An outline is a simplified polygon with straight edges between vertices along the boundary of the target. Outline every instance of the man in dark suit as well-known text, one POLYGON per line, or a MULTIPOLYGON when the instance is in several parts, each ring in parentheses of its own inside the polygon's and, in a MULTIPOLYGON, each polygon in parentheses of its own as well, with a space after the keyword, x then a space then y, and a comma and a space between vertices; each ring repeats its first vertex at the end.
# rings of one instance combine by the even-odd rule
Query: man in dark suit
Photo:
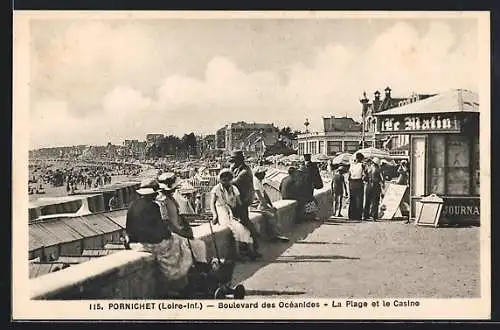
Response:
POLYGON ((237 150, 233 152, 229 161, 232 163, 231 170, 234 176, 232 184, 236 186, 240 193, 241 205, 234 216, 240 219, 241 224, 247 228, 250 232, 254 242, 254 249, 255 257, 259 257, 263 256, 258 251, 258 242, 259 234, 253 223, 249 220, 249 208, 254 199, 253 174, 251 169, 244 161, 244 156, 242 150, 237 150))
POLYGON ((297 178, 296 180, 297 172, 297 168, 292 166, 288 168, 288 176, 284 178, 280 184, 280 190, 282 199, 298 200, 297 183, 297 178))
MULTIPOLYGON (((323 182, 317 164, 311 161, 311 154, 303 154, 304 160, 299 170, 302 174, 303 178, 301 189, 303 196, 303 200, 307 208, 308 203, 310 206, 313 202, 315 205, 314 209, 318 209, 317 202, 314 197, 314 189, 319 189, 323 188, 323 182)), ((316 211, 313 213, 314 220, 319 220, 319 217, 316 211)))
POLYGON ((284 178, 280 184, 280 190, 282 199, 288 199, 297 201, 297 205, 295 215, 295 221, 299 223, 302 219, 304 214, 304 204, 301 198, 300 194, 300 190, 299 173, 297 168, 291 165, 288 169, 288 176, 284 178))

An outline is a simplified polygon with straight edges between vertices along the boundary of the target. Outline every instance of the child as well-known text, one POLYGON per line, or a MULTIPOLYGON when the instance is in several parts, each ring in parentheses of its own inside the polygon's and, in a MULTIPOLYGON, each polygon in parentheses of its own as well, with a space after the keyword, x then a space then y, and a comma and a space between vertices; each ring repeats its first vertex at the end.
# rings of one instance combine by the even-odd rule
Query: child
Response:
POLYGON ((342 200, 343 196, 347 197, 347 188, 344 177, 345 169, 343 166, 339 166, 335 172, 333 176, 332 183, 333 205, 333 212, 335 216, 342 217, 341 211, 342 209, 342 200), (338 211, 336 210, 338 206, 338 211))

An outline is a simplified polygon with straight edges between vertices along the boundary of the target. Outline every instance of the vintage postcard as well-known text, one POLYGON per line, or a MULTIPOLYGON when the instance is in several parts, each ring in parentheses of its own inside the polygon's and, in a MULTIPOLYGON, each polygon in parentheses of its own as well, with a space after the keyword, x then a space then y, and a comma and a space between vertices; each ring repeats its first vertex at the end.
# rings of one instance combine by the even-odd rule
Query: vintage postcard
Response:
POLYGON ((188 12, 14 11, 13 66, 13 269, 12 320, 205 320, 214 319, 279 320, 294 319, 465 320, 490 318, 490 23, 489 12, 374 11, 188 12))

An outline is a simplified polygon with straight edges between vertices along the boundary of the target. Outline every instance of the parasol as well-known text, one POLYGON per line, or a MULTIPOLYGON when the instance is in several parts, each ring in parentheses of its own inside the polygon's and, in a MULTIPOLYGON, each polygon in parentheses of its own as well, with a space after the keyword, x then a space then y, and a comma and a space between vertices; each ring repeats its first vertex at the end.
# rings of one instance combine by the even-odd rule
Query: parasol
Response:
POLYGON ((353 159, 357 153, 361 153, 365 158, 372 158, 376 157, 380 159, 385 159, 389 160, 393 158, 389 155, 389 152, 372 147, 368 147, 370 148, 364 148, 357 151, 352 155, 353 159))
POLYGON ((332 164, 335 165, 348 165, 350 164, 350 160, 352 156, 352 154, 348 153, 343 153, 338 155, 332 160, 332 164))
POLYGON ((317 154, 313 156, 312 155, 313 161, 317 161, 321 162, 326 161, 330 159, 330 157, 329 157, 324 154, 317 154))

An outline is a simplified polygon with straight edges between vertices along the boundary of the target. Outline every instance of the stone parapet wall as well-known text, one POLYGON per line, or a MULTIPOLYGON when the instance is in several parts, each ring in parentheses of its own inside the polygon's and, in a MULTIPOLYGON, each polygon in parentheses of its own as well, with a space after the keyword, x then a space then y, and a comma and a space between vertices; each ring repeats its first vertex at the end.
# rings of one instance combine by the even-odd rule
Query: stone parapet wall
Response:
MULTIPOLYGON (((61 270, 57 272, 51 273, 29 280, 31 299, 61 299, 65 300, 96 299, 153 299, 161 297, 165 289, 161 284, 159 271, 150 253, 131 250, 124 250, 61 270)), ((295 222, 296 202, 291 200, 281 200, 273 203, 278 210, 278 221, 282 231, 292 231, 295 222)), ((217 225, 213 227, 215 239, 220 256, 224 258, 228 253, 232 243, 232 237, 229 229, 217 225)), ((203 240, 206 244, 208 257, 215 257, 214 241, 210 233, 210 228, 207 223, 193 228, 195 237, 203 240)), ((319 203, 321 218, 327 218, 331 213, 332 199, 329 186, 317 191, 315 195, 319 203)), ((250 212, 250 219, 266 239, 265 218, 261 213, 250 212)))

